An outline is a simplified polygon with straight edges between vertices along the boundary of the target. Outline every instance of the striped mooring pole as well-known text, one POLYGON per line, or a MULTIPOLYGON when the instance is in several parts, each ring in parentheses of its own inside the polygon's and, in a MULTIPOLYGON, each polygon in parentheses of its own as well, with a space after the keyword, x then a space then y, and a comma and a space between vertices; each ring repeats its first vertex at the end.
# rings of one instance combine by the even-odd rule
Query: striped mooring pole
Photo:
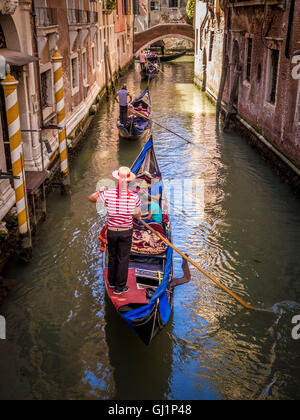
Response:
POLYGON ((27 196, 25 175, 21 131, 19 112, 19 107, 17 89, 19 83, 10 73, 9 67, 5 79, 1 82, 4 91, 6 111, 9 139, 12 166, 12 170, 14 178, 14 187, 16 199, 16 204, 19 230, 22 246, 25 249, 31 250, 32 246, 27 196))
POLYGON ((56 50, 52 58, 54 73, 55 95, 56 104, 57 120, 57 124, 59 128, 59 144, 60 162, 60 166, 63 182, 63 188, 65 192, 69 192, 70 184, 69 170, 68 157, 67 142, 66 129, 66 122, 65 99, 64 94, 63 71, 62 66, 63 58, 56 50))

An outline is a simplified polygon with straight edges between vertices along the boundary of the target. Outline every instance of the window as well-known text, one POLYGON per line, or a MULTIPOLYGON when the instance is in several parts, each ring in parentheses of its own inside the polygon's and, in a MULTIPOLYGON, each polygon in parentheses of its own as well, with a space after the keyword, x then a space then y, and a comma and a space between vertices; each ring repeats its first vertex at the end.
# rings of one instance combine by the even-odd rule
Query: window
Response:
POLYGON ((210 34, 210 39, 209 54, 209 61, 212 61, 213 46, 214 44, 214 33, 212 30, 210 34))
POLYGON ((78 60, 78 56, 77 56, 71 59, 71 71, 72 81, 71 79, 72 85, 72 95, 74 95, 79 89, 79 71, 78 60))
POLYGON ((7 48, 6 41, 2 26, 0 24, 0 49, 5 48, 7 48))
POLYGON ((43 111, 45 108, 52 107, 53 105, 53 93, 52 78, 52 74, 51 70, 44 71, 46 72, 41 73, 41 91, 42 107, 43 111))
POLYGON ((83 52, 82 57, 82 73, 84 81, 88 80, 87 79, 87 56, 86 52, 83 52))
POLYGON ((75 7, 75 0, 68 0, 67 4, 68 8, 68 19, 70 24, 77 23, 75 7))
POLYGON ((262 66, 259 62, 257 72, 257 82, 260 83, 262 78, 262 66))
POLYGON ((139 7, 139 1, 137 0, 133 0, 133 9, 134 15, 138 15, 140 14, 139 7))
POLYGON ((270 49, 269 54, 269 67, 267 75, 268 76, 267 85, 267 100, 270 104, 275 105, 276 101, 277 93, 278 78, 279 62, 279 50, 270 49))
POLYGON ((180 6, 180 0, 169 0, 169 8, 179 8, 180 6))
POLYGON ((94 73, 96 66, 96 50, 94 45, 93 44, 91 49, 92 53, 92 69, 94 73))
POLYGON ((100 30, 98 33, 97 31, 96 38, 96 55, 97 61, 99 64, 100 60, 100 53, 99 40, 99 36, 100 30))
POLYGON ((126 51, 126 46, 125 37, 126 36, 122 35, 122 38, 123 50, 124 55, 126 51))
POLYGON ((246 79, 249 83, 251 80, 251 76, 252 58, 253 44, 253 40, 252 38, 248 38, 247 41, 247 46, 246 65, 246 79))
POLYGON ((160 9, 160 3, 156 1, 151 1, 150 3, 150 7, 151 11, 159 11, 160 9))
POLYGON ((102 60, 103 56, 103 49, 102 34, 102 29, 100 29, 100 57, 102 60))

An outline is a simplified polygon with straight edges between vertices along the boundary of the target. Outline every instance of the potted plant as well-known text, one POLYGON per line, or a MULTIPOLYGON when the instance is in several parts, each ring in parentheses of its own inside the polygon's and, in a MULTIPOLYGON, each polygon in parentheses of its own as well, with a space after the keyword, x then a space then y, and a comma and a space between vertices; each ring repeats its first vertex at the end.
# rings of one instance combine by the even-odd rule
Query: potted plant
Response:
POLYGON ((113 11, 113 10, 117 9, 117 1, 115 0, 108 0, 106 4, 106 10, 110 15, 113 11))

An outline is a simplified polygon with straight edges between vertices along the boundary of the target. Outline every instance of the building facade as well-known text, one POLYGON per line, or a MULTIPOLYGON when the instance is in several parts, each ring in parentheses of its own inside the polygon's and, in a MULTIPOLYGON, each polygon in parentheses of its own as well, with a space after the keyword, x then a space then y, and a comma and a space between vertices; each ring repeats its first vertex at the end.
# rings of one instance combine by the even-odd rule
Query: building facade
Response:
POLYGON ((232 105, 240 121, 254 132, 291 163, 299 168, 300 162, 299 73, 296 67, 299 62, 300 38, 300 2, 293 0, 240 1, 230 0, 201 1, 197 0, 196 5, 196 56, 195 73, 196 83, 216 99, 221 86, 223 100, 226 107, 232 105), (222 89, 222 74, 226 76, 223 80, 225 89, 222 89))
POLYGON ((219 1, 213 2, 201 1, 197 1, 195 7, 195 15, 194 19, 195 33, 195 83, 200 86, 202 90, 210 93, 216 95, 219 89, 222 71, 222 65, 223 45, 225 25, 225 17, 224 10, 221 9, 219 1))
MULTIPOLYGON (((133 0, 106 1, 74 0, 35 0, 31 1, 1 0, 0 5, 0 56, 4 57, 17 84, 17 92, 24 170, 28 195, 39 189, 53 169, 60 163, 62 168, 62 142, 64 135, 69 148, 73 145, 74 140, 82 131, 82 126, 94 110, 110 79, 133 60, 133 0)), ((0 90, 1 109, 0 132, 0 171, 11 173, 13 168, 8 110, 4 89, 1 85, 0 90)), ((0 222, 15 204, 17 192, 11 179, 0 177, 0 222)))

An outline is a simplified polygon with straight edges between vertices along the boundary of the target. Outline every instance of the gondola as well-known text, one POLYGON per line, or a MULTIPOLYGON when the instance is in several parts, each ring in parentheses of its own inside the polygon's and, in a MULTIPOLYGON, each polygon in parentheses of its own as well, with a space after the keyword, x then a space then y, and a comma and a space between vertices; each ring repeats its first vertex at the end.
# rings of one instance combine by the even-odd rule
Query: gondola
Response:
POLYGON ((150 92, 146 89, 142 94, 133 101, 129 110, 129 115, 126 126, 122 125, 119 118, 118 120, 117 127, 118 127, 120 139, 121 138, 134 141, 140 140, 146 138, 150 136, 152 123, 151 122, 151 113, 152 109, 150 92), (139 113, 139 115, 134 114, 135 111, 139 113), (141 117, 145 114, 145 118, 141 117))
POLYGON ((160 61, 163 62, 168 62, 173 61, 177 59, 186 55, 186 52, 181 52, 183 53, 179 53, 171 55, 160 56, 160 61))
MULTIPOLYGON (((129 292, 123 295, 114 295, 113 290, 109 288, 107 263, 108 257, 106 252, 104 259, 104 276, 107 294, 118 313, 141 339, 148 346, 154 338, 167 324, 172 314, 174 295, 174 288, 172 284, 174 275, 173 250, 162 243, 158 243, 156 235, 149 239, 149 231, 135 224, 128 277, 129 292)), ((148 196, 147 186, 152 176, 159 169, 151 137, 132 166, 132 172, 137 175, 137 184, 145 182, 147 195, 148 196)), ((151 224, 152 228, 163 234, 171 242, 172 236, 168 213, 168 205, 164 191, 160 203, 163 215, 163 224, 151 224)))
POLYGON ((144 80, 148 81, 152 80, 159 74, 160 70, 160 58, 156 55, 148 55, 147 57, 147 61, 144 68, 141 71, 141 76, 142 80, 144 80))

